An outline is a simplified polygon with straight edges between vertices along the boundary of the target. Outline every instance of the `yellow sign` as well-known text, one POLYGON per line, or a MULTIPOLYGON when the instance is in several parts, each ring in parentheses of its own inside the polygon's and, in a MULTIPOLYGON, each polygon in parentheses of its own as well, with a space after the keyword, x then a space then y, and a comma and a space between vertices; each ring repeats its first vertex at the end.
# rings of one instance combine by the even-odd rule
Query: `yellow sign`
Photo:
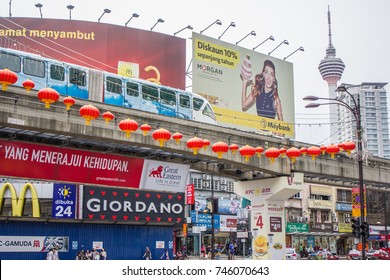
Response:
POLYGON ((30 183, 26 183, 23 187, 18 198, 15 187, 10 183, 5 183, 0 190, 0 212, 3 206, 4 195, 8 188, 11 194, 12 212, 12 216, 16 216, 20 217, 23 215, 23 211, 25 202, 25 198, 27 190, 30 189, 32 197, 32 207, 33 217, 40 217, 40 207, 37 192, 34 186, 30 183))
POLYGON ((136 63, 121 61, 119 61, 118 64, 118 74, 121 75, 133 78, 139 78, 139 65, 136 63))

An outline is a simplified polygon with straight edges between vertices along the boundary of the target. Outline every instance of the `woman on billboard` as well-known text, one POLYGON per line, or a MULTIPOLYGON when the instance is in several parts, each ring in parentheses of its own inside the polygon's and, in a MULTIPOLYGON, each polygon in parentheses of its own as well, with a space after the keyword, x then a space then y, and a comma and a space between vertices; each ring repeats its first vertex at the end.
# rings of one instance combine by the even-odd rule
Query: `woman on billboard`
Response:
POLYGON ((274 119, 276 116, 278 120, 283 121, 282 107, 278 92, 277 82, 275 75, 275 66, 273 62, 269 60, 264 61, 263 69, 261 73, 256 75, 254 81, 251 80, 251 65, 248 55, 243 64, 241 71, 241 77, 243 82, 242 87, 242 110, 245 112, 256 103, 257 115, 264 117, 274 119), (248 96, 247 94, 247 89, 252 83, 253 85, 248 96))

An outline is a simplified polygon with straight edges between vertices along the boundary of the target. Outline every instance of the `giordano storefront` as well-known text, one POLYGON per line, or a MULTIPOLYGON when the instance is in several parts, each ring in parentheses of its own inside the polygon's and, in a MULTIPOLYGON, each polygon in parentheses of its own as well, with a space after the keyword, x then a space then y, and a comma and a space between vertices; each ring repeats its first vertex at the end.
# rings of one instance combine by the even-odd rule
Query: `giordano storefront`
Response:
POLYGON ((345 254, 349 248, 352 248, 353 241, 353 237, 348 237, 350 229, 350 224, 338 224, 338 226, 328 223, 317 223, 310 226, 306 223, 294 223, 288 222, 286 226, 286 246, 294 248, 299 252, 299 246, 302 245, 307 249, 313 251, 313 250, 326 249, 339 254, 345 254))

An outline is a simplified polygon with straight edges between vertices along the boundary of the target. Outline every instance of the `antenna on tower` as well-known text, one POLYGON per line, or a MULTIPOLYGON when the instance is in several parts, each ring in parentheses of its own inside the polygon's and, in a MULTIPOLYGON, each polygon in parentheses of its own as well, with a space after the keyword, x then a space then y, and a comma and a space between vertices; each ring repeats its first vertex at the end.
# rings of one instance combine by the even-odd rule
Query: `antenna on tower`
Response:
POLYGON ((330 8, 328 4, 328 20, 329 36, 328 34, 329 38, 329 45, 331 48, 332 44, 332 40, 331 27, 331 19, 330 8))

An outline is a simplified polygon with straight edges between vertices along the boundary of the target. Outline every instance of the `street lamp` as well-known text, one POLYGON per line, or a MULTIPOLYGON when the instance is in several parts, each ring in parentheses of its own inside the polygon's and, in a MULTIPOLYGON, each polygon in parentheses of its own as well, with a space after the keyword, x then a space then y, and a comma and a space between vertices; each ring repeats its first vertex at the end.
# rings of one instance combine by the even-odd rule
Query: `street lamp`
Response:
POLYGON ((139 16, 139 14, 135 13, 133 13, 129 20, 125 23, 125 26, 127 26, 127 25, 130 21, 132 18, 138 18, 139 16))
MULTIPOLYGON (((362 152, 363 154, 362 143, 362 129, 361 120, 360 103, 360 99, 358 95, 357 102, 353 95, 349 92, 345 86, 340 86, 335 90, 339 92, 344 92, 348 94, 353 102, 353 108, 348 104, 340 99, 334 98, 322 98, 314 96, 307 96, 302 99, 308 101, 326 100, 332 102, 324 103, 311 103, 305 106, 307 108, 314 108, 318 107, 322 105, 340 105, 348 109, 353 115, 357 123, 357 149, 358 147, 357 156, 358 163, 359 183, 360 207, 360 228, 365 221, 365 200, 364 191, 363 168, 363 159, 362 152)), ((362 245, 362 259, 365 260, 366 258, 365 249, 366 251, 366 237, 361 235, 362 245)))
POLYGON ((100 22, 100 21, 103 16, 103 15, 107 13, 107 14, 112 12, 111 11, 110 9, 104 9, 104 10, 101 16, 99 17, 98 22, 100 22))
POLYGON ((186 29, 193 30, 193 27, 190 25, 187 26, 174 33, 174 36, 177 36, 175 35, 186 29))
POLYGON ((156 23, 152 26, 150 30, 152 31, 157 24, 160 23, 164 23, 164 20, 160 18, 159 18, 156 23))
POLYGON ((240 40, 237 42, 236 43, 237 46, 238 44, 239 43, 243 40, 250 35, 255 36, 256 36, 256 32, 254 31, 252 31, 249 33, 240 40))
POLYGON ((285 57, 284 56, 284 60, 285 60, 292 55, 298 51, 304 51, 304 49, 302 46, 300 47, 285 57))
POLYGON ((236 27, 235 22, 231 22, 230 24, 225 30, 218 38, 219 39, 223 36, 230 27, 236 27))
POLYGON ((40 9, 44 6, 40 3, 36 3, 38 4, 35 4, 35 8, 36 6, 39 10, 40 12, 40 16, 42 19, 42 10, 40 9))
POLYGON ((67 7, 69 10, 69 18, 71 21, 71 12, 74 7, 73 5, 68 5, 67 7))
POLYGON ((264 43, 269 40, 274 41, 274 37, 272 35, 270 36, 259 44, 252 49, 254 50, 264 43))
POLYGON ((201 31, 200 30, 200 34, 201 34, 209 28, 215 24, 220 25, 222 25, 222 22, 218 19, 216 20, 204 29, 201 31))
POLYGON ((283 40, 280 44, 275 47, 272 51, 267 54, 270 55, 278 48, 283 44, 289 45, 289 42, 287 40, 283 40))

